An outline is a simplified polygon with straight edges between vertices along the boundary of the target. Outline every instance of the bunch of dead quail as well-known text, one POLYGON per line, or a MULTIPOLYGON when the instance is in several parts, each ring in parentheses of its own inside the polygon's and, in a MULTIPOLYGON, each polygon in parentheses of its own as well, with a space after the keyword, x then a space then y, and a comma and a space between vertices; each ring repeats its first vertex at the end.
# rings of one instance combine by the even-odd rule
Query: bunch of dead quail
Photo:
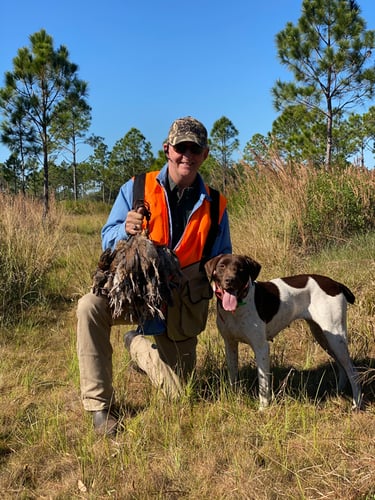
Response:
POLYGON ((100 257, 97 269, 94 273, 92 291, 97 295, 108 296, 109 304, 114 318, 121 317, 131 323, 141 323, 145 320, 157 317, 164 319, 165 304, 172 305, 172 292, 174 288, 178 287, 182 276, 179 262, 174 252, 164 246, 157 245, 147 237, 147 230, 119 242, 113 252, 109 249, 103 252, 100 257))

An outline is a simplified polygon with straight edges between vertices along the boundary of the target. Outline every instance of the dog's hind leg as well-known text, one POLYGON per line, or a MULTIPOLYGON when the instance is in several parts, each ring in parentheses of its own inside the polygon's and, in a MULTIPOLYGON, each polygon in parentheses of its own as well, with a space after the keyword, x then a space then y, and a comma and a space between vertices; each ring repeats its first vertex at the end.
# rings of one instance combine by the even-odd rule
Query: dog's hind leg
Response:
POLYGON ((353 409, 361 409, 362 405, 362 395, 360 385, 358 381, 358 374, 351 360, 348 349, 346 338, 346 332, 343 327, 338 333, 333 333, 329 331, 324 331, 318 324, 313 321, 308 321, 311 330, 315 338, 320 345, 336 362, 339 373, 338 386, 338 392, 343 392, 347 382, 349 380, 352 389, 353 401, 353 409))
POLYGON ((349 380, 351 386, 353 398, 353 409, 362 409, 362 397, 361 388, 358 379, 358 373, 353 364, 350 357, 347 345, 340 335, 327 333, 329 337, 330 353, 332 357, 336 360, 339 370, 338 391, 343 393, 347 380, 349 380))
POLYGON ((343 393, 347 380, 349 380, 351 386, 353 398, 353 409, 362 409, 362 397, 361 388, 358 379, 358 373, 351 360, 346 342, 344 342, 340 336, 332 334, 326 334, 331 336, 330 341, 331 355, 336 360, 339 370, 338 391, 343 393))

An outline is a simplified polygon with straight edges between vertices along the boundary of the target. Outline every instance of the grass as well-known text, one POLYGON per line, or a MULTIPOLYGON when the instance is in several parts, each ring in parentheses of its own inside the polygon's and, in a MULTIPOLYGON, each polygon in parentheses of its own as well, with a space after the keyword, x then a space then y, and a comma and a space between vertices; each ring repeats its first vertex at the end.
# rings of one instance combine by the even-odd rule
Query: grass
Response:
POLYGON ((112 334, 114 353, 114 382, 122 409, 123 432, 114 440, 97 438, 80 402, 77 361, 75 351, 75 308, 78 297, 87 291, 100 251, 100 229, 106 217, 105 212, 76 213, 72 209, 61 214, 60 233, 64 243, 53 248, 42 299, 30 304, 16 321, 3 323, 0 332, 0 390, 2 405, 0 416, 0 496, 5 499, 104 499, 284 499, 375 499, 375 286, 375 231, 353 234, 313 252, 305 239, 305 247, 293 244, 293 229, 298 223, 298 204, 291 195, 297 181, 289 177, 284 180, 279 177, 257 186, 257 193, 251 192, 251 182, 247 187, 249 204, 245 202, 245 193, 239 208, 231 207, 230 217, 235 251, 252 255, 262 263, 261 279, 299 272, 312 271, 330 275, 348 285, 356 295, 356 302, 348 311, 350 352, 360 370, 367 406, 364 412, 352 413, 350 387, 343 396, 336 395, 334 367, 329 358, 314 342, 303 323, 297 322, 280 334, 271 345, 274 402, 267 411, 258 411, 256 372, 253 354, 248 346, 240 346, 240 373, 242 382, 237 392, 229 390, 223 344, 215 329, 214 306, 212 302, 207 328, 199 340, 197 372, 180 401, 168 402, 152 388, 147 378, 132 370, 121 340, 126 327, 114 327, 112 334))

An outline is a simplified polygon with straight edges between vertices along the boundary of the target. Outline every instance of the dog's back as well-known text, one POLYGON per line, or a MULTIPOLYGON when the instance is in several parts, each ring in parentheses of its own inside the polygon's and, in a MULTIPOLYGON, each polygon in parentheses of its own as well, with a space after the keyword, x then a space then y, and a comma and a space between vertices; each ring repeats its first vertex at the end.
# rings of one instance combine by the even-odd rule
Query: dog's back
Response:
POLYGON ((286 328, 294 319, 301 319, 321 323, 326 314, 332 317, 328 321, 331 326, 333 318, 340 334, 345 330, 346 310, 347 303, 353 304, 355 299, 354 294, 344 285, 326 276, 314 274, 303 274, 281 278, 277 278, 267 282, 256 282, 254 298, 259 317, 266 322, 267 336, 270 340, 282 329, 286 328))

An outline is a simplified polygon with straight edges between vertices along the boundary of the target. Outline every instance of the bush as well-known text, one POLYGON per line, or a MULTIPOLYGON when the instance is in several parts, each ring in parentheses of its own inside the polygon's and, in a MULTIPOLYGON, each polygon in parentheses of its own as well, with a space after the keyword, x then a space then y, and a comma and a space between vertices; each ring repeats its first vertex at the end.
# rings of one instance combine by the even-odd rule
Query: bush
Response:
POLYGON ((373 175, 368 171, 351 168, 330 172, 320 171, 309 177, 306 194, 306 204, 303 216, 304 239, 314 248, 323 246, 333 241, 341 241, 356 233, 362 233, 375 228, 375 188, 373 175))

